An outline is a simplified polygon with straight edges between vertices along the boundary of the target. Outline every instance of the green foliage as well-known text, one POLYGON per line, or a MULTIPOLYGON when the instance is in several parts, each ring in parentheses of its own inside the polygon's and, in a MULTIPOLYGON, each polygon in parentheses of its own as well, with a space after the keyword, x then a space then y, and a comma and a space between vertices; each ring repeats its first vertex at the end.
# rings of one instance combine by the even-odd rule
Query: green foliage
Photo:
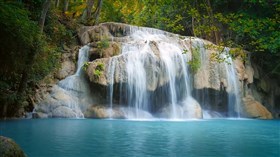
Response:
POLYGON ((46 19, 44 32, 45 32, 48 38, 48 40, 57 45, 60 46, 64 44, 71 44, 72 38, 75 30, 74 29, 74 28, 71 29, 67 28, 64 24, 63 25, 59 19, 61 19, 61 18, 58 12, 54 10, 50 10, 49 12, 49 16, 46 19))
POLYGON ((97 79, 99 78, 102 73, 100 70, 95 69, 93 72, 94 78, 97 79))
MULTIPOLYGON (((192 58, 188 63, 191 69, 194 73, 196 73, 198 69, 199 69, 201 65, 200 52, 200 47, 194 47, 196 48, 191 48, 192 58)), ((184 51, 183 53, 187 53, 189 51, 185 50, 184 51)))
POLYGON ((103 50, 109 47, 109 40, 106 38, 101 40, 97 42, 96 41, 97 47, 97 49, 101 57, 103 53, 103 50))
POLYGON ((0 0, 0 53, 1 70, 0 68, 0 111, 6 107, 6 115, 12 116, 16 113, 17 109, 21 107, 22 102, 27 99, 29 94, 33 94, 31 88, 33 88, 35 84, 47 75, 57 65, 59 58, 58 49, 53 45, 48 43, 44 34, 41 35, 37 22, 32 20, 34 16, 25 8, 26 6, 18 2, 5 2, 0 0), (21 84, 27 84, 27 88, 24 86, 21 84))
POLYGON ((97 48, 101 50, 102 49, 108 48, 109 46, 109 41, 106 37, 106 39, 102 39, 102 40, 97 42, 97 48))
POLYGON ((95 69, 101 71, 105 70, 104 69, 104 64, 102 63, 98 63, 95 69))
POLYGON ((97 64, 97 65, 93 71, 93 74, 95 79, 99 79, 99 78, 102 74, 104 70, 104 64, 100 62, 98 63, 97 64))
POLYGON ((89 63, 90 62, 85 62, 82 68, 83 68, 84 72, 85 71, 88 69, 89 63))

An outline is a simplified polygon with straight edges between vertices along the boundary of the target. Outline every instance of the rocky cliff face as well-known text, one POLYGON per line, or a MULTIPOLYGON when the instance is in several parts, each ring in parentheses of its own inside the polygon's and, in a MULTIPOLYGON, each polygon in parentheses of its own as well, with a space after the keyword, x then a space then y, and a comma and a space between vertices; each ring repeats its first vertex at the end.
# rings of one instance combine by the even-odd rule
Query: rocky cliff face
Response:
MULTIPOLYGON (((219 63, 211 59, 211 56, 218 52, 208 47, 214 44, 204 40, 192 37, 185 37, 155 29, 132 26, 118 23, 104 23, 97 26, 83 27, 78 31, 80 39, 83 45, 88 45, 88 55, 89 62, 82 65, 85 72, 85 76, 90 96, 95 98, 73 106, 69 106, 67 101, 73 99, 72 95, 66 94, 56 86, 50 89, 50 95, 45 99, 39 102, 36 109, 38 117, 80 117, 101 118, 136 118, 140 115, 145 118, 153 116, 159 117, 180 118, 203 118, 203 110, 211 115, 257 118, 266 119, 272 119, 271 111, 275 111, 277 99, 267 95, 273 92, 274 97, 279 95, 279 85, 269 86, 268 84, 269 80, 260 79, 260 72, 256 65, 244 61, 237 57, 234 61, 229 58, 225 58, 225 62, 219 63), (198 52, 200 64, 197 72, 193 73, 187 63, 193 59, 194 50, 198 52), (264 107, 261 103, 265 103, 264 107)), ((61 79, 66 77, 66 74, 73 73, 73 64, 66 58, 62 66, 63 70, 56 74, 57 78, 61 79)), ((225 56, 229 49, 227 47, 224 51, 225 56)), ((83 90, 78 90, 78 93, 83 93, 83 90)), ((81 95, 76 98, 81 100, 81 95)), ((278 114, 276 110, 274 117, 278 114)))

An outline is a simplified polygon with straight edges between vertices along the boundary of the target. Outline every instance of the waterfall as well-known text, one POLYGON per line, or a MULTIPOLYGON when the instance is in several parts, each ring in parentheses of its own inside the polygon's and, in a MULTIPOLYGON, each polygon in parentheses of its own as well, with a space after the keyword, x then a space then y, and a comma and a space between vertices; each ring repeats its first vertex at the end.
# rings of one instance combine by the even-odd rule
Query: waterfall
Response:
MULTIPOLYGON (((81 110, 85 110, 87 106, 90 101, 89 87, 88 86, 85 79, 83 68, 84 63, 88 61, 88 53, 89 47, 87 46, 83 46, 79 51, 77 67, 77 69, 74 75, 69 76, 62 80, 58 83, 58 90, 68 97, 68 98, 69 99, 65 100, 64 99, 60 100, 62 102, 63 106, 67 107, 73 111, 76 115, 75 117, 78 118, 83 118, 84 116, 81 110)), ((52 94, 56 94, 58 93, 54 93, 52 94)))
MULTIPOLYGON (((226 60, 227 61, 223 63, 226 68, 226 70, 228 85, 227 89, 228 95, 228 116, 231 117, 240 117, 240 112, 241 98, 241 94, 240 96, 241 91, 239 87, 238 80, 236 73, 234 62, 233 62, 231 57, 227 57, 226 60)), ((225 53, 227 53, 228 55, 229 49, 230 48, 226 48, 225 53)))
POLYGON ((110 106, 109 114, 109 118, 112 118, 113 114, 113 89, 114 79, 113 79, 115 68, 115 59, 114 61, 111 57, 109 61, 108 76, 107 76, 109 79, 109 83, 108 88, 110 88, 106 91, 108 91, 109 107, 110 106))
POLYGON ((199 49, 200 59, 199 57, 201 63, 200 67, 198 71, 195 75, 194 86, 198 89, 195 93, 195 97, 200 103, 203 109, 203 115, 208 118, 211 114, 213 117, 217 117, 217 112, 224 112, 220 115, 231 117, 240 117, 239 112, 240 114, 240 102, 241 104, 240 95, 240 91, 238 82, 238 78, 236 74, 235 65, 228 53, 229 53, 229 48, 225 48, 223 52, 220 57, 226 61, 219 63, 211 59, 211 53, 217 53, 210 49, 206 49, 208 43, 200 39, 195 38, 191 40, 191 47, 199 49), (227 94, 227 100, 225 102, 224 100, 227 94), (225 107, 228 110, 223 111, 225 107), (223 107, 221 110, 221 105, 223 107))
POLYGON ((84 39, 83 43, 91 43, 79 50, 77 69, 74 75, 69 76, 53 87, 48 97, 37 106, 35 111, 45 114, 44 116, 51 117, 74 117, 81 118, 85 116, 92 118, 116 118, 139 119, 161 118, 166 119, 211 118, 226 117, 239 117, 241 101, 240 89, 237 74, 233 60, 228 56, 229 48, 225 48, 222 55, 226 61, 221 63, 211 60, 211 55, 217 53, 217 51, 207 47, 213 43, 194 37, 185 37, 151 28, 138 27, 129 25, 105 23, 104 25, 95 26, 83 35, 84 39), (94 39, 99 35, 101 39, 108 37, 110 40, 107 48, 104 48, 103 57, 89 62, 89 58, 96 58, 97 49, 98 45, 94 39), (199 59, 200 66, 196 72, 191 71, 188 62, 199 59), (97 79, 93 73, 98 64, 104 65, 97 79), (87 62, 88 67, 85 74, 82 66, 87 62), (88 83, 93 83, 90 87, 88 83))
MULTIPOLYGON (((178 37, 173 37, 165 35, 163 31, 147 28, 130 27, 130 31, 129 33, 131 37, 130 41, 122 44, 122 52, 120 56, 110 58, 108 66, 107 75, 109 81, 108 96, 111 112, 113 109, 114 89, 113 85, 117 79, 115 77, 121 80, 127 79, 126 83, 120 83, 119 94, 122 95, 119 99, 127 99, 123 102, 128 106, 127 112, 127 118, 147 118, 147 113, 157 112, 159 117, 175 119, 181 119, 188 118, 189 114, 196 108, 192 105, 197 105, 197 103, 191 96, 189 75, 187 64, 190 57, 182 52, 187 47, 178 43, 178 37), (118 69, 114 66, 118 63, 121 57, 125 58, 125 69, 118 69), (161 110, 155 110, 153 106, 166 106, 161 110), (123 70, 124 75, 116 75, 123 72, 115 72, 118 70, 123 70)), ((110 112, 110 118, 112 115, 110 112)))

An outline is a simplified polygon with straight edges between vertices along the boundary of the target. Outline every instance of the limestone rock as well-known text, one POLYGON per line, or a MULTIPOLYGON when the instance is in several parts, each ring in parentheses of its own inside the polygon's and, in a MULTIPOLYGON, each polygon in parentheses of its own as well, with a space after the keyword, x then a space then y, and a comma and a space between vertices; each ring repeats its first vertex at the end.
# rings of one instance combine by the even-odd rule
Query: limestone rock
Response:
POLYGON ((241 58, 239 57, 237 57, 234 61, 234 62, 236 69, 237 75, 239 79, 240 80, 244 80, 245 72, 245 67, 241 58))
POLYGON ((27 157, 25 153, 23 151, 18 144, 17 144, 11 139, 6 137, 0 136, 0 156, 3 157, 27 157))
POLYGON ((106 74, 107 72, 109 59, 107 58, 101 58, 103 59, 98 59, 92 62, 89 62, 89 64, 87 68, 86 73, 90 81, 97 84, 104 86, 107 86, 107 78, 106 74))
POLYGON ((33 114, 32 112, 32 117, 33 119, 42 118, 48 118, 48 114, 40 112, 34 112, 33 114))
MULTIPOLYGON (((115 57, 114 58, 114 69, 109 69, 111 68, 110 58, 105 58, 97 59, 89 63, 88 67, 86 71, 88 77, 91 83, 100 85, 106 87, 110 84, 111 80, 112 79, 114 79, 114 83, 119 84, 117 83, 123 84, 127 83, 128 75, 127 77, 126 65, 128 61, 128 55, 120 55, 115 57), (114 70, 113 78, 107 73, 111 73, 111 71, 110 70, 114 70), (100 66, 105 67, 101 70, 97 67, 100 66)), ((154 91, 158 88, 165 85, 169 82, 169 77, 167 73, 166 73, 164 69, 166 65, 158 58, 148 54, 144 60, 144 66, 146 75, 147 89, 150 91, 154 91)), ((182 69, 178 68, 177 68, 175 73, 177 78, 179 78, 183 76, 182 69)), ((181 63, 176 63, 179 64, 181 63)), ((181 66, 176 66, 179 67, 181 66)))
POLYGON ((246 71, 247 78, 246 78, 248 83, 253 83, 254 71, 254 70, 250 64, 246 64, 245 73, 246 71))
POLYGON ((103 49, 102 51, 101 49, 102 54, 101 57, 103 58, 107 58, 115 56, 120 54, 121 49, 118 43, 114 42, 110 42, 108 47, 103 49))
POLYGON ((83 117, 83 114, 82 113, 78 111, 74 111, 68 107, 64 106, 60 106, 56 108, 52 111, 52 117, 57 118, 55 117, 64 118, 83 117))
POLYGON ((53 87, 51 92, 43 101, 39 103, 35 106, 35 110, 36 114, 34 114, 33 118, 44 118, 49 117, 49 118, 53 117, 68 118, 75 118, 79 117, 79 118, 83 117, 79 104, 75 104, 74 102, 77 102, 78 97, 76 97, 73 95, 69 95, 70 93, 65 92, 65 90, 57 85, 53 87))
POLYGON ((189 98, 188 97, 184 103, 184 108, 183 106, 184 112, 184 114, 188 115, 187 116, 187 118, 192 118, 201 119, 203 117, 202 114, 202 110, 200 104, 194 99, 190 97, 189 98))
POLYGON ((263 91, 268 93, 270 90, 270 85, 271 81, 267 78, 265 77, 261 79, 260 82, 260 87, 263 91))
MULTIPOLYGON (((201 58, 201 64, 198 70, 194 75, 194 88, 198 89, 209 88, 217 90, 221 90, 220 89, 222 83, 224 87, 227 87, 228 83, 227 82, 227 75, 225 67, 226 66, 225 64, 227 63, 220 63, 220 64, 216 62, 211 60, 211 55, 216 52, 215 51, 206 49, 204 53, 200 52, 201 58)), ((206 43, 200 43, 200 45, 204 45, 206 43)))
POLYGON ((75 65, 73 61, 71 61, 67 60, 67 61, 62 62, 61 67, 58 71, 55 76, 57 79, 61 80, 74 73, 75 69, 75 65))
POLYGON ((243 101, 243 105, 241 106, 242 110, 241 112, 244 117, 252 118, 265 119, 271 119, 273 118, 271 113, 259 102, 255 100, 252 96, 248 95, 242 99, 243 101))
POLYGON ((200 119, 203 117, 202 114, 202 110, 198 102, 194 99, 190 97, 189 97, 180 105, 176 105, 175 109, 173 109, 171 105, 169 105, 160 109, 158 112, 159 117, 166 118, 166 117, 171 118, 188 119, 200 119), (175 110, 177 117, 173 117, 172 112, 169 111, 175 110))
POLYGON ((158 46, 156 42, 154 41, 150 41, 149 44, 154 54, 158 57, 160 57, 160 49, 159 51, 158 46))
POLYGON ((91 47, 89 51, 89 55, 92 60, 94 60, 100 58, 107 58, 115 56, 120 54, 121 50, 120 45, 116 42, 111 42, 106 40, 104 41, 92 42, 90 45, 91 47), (101 46, 105 46, 101 44, 108 44, 108 47, 103 47, 101 46), (104 42, 106 43, 101 43, 104 42))
POLYGON ((115 106, 112 110, 104 106, 100 105, 94 105, 90 107, 89 107, 85 113, 85 117, 88 118, 114 118, 121 119, 125 118, 124 112, 122 112, 120 108, 116 107, 115 106))
POLYGON ((109 31, 108 28, 101 25, 97 25, 99 26, 85 26, 81 27, 78 31, 78 35, 82 44, 85 45, 89 43, 97 41, 103 39, 108 39, 112 36, 109 31))

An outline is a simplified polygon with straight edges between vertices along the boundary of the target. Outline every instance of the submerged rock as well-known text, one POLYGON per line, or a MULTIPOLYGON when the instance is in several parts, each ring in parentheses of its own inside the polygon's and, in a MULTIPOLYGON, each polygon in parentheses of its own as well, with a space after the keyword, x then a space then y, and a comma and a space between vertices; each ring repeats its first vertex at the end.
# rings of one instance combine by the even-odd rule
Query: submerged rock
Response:
POLYGON ((0 136, 0 157, 27 157, 25 153, 23 151, 18 144, 17 144, 11 139, 6 137, 0 136))

